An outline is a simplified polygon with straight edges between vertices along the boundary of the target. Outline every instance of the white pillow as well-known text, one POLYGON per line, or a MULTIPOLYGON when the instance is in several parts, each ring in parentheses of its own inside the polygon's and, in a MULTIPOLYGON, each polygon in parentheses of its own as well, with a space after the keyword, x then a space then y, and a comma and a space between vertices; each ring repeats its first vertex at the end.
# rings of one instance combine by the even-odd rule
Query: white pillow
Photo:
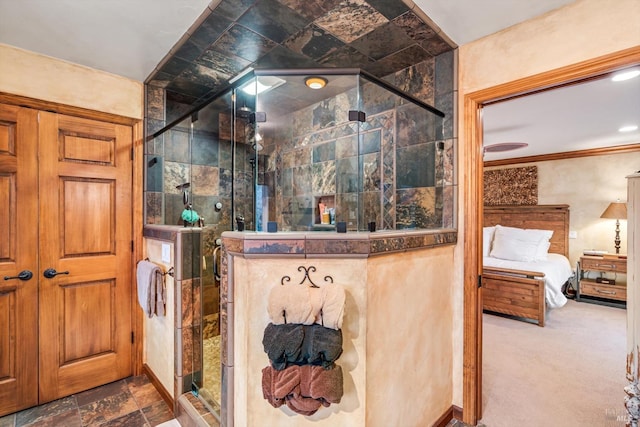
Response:
POLYGON ((496 225, 492 247, 490 253, 491 257, 509 260, 525 262, 532 262, 546 259, 547 252, 550 245, 549 240, 554 232, 550 230, 524 229, 496 225))
POLYGON ((547 240, 543 240, 538 246, 536 253, 536 257, 535 261, 546 261, 548 257, 547 258, 549 247, 550 249, 550 242, 547 240))
POLYGON ((487 257, 490 256, 490 252, 494 235, 495 230, 495 226, 490 226, 492 227, 483 227, 483 257, 487 257))

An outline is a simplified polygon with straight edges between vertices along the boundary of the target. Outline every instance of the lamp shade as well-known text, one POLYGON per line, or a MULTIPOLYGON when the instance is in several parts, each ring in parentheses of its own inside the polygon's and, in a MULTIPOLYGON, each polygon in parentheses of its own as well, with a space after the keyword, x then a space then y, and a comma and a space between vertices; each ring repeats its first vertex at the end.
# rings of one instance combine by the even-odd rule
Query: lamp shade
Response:
POLYGON ((613 219, 627 219, 627 208, 626 203, 620 202, 612 202, 606 209, 602 214, 600 218, 613 219))

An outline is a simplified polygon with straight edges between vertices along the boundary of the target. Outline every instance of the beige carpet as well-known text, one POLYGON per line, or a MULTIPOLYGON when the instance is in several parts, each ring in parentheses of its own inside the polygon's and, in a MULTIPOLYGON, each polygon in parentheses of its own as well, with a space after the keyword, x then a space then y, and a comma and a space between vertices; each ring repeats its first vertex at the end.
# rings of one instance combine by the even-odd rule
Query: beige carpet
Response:
POLYGON ((600 426, 622 427, 626 413, 624 405, 626 378, 626 310, 570 300, 565 307, 549 311, 546 326, 542 328, 531 324, 494 315, 484 314, 483 353, 483 416, 480 422, 488 427, 530 427, 553 426, 571 427, 600 426))

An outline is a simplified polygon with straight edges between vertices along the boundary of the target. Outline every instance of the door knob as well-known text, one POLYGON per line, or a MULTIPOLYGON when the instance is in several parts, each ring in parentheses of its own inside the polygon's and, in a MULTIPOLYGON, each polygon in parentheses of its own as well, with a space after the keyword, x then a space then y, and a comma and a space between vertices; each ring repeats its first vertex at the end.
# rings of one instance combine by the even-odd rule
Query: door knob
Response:
POLYGON ((24 281, 30 280, 33 276, 32 272, 28 270, 23 270, 16 276, 4 276, 4 280, 18 279, 24 281))
POLYGON ((49 279, 55 277, 56 275, 63 274, 69 274, 69 271, 59 272, 58 272, 53 268, 47 268, 43 273, 44 277, 49 279))

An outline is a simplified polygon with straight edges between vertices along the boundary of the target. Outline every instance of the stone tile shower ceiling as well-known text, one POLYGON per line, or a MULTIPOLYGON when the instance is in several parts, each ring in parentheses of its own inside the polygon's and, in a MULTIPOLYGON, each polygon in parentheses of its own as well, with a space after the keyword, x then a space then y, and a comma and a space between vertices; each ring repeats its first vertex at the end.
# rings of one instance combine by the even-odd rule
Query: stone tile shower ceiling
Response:
MULTIPOLYGON (((165 109, 164 120, 149 122, 148 133, 152 133, 188 111, 191 107, 203 103, 228 85, 228 81, 247 68, 316 68, 321 67, 360 68, 378 77, 385 77, 454 49, 443 36, 424 22, 416 12, 400 0, 222 0, 213 10, 207 9, 200 25, 191 29, 187 38, 171 52, 147 80, 148 85, 164 89, 165 109)), ((154 102, 151 98, 148 103, 148 113, 154 102)))

